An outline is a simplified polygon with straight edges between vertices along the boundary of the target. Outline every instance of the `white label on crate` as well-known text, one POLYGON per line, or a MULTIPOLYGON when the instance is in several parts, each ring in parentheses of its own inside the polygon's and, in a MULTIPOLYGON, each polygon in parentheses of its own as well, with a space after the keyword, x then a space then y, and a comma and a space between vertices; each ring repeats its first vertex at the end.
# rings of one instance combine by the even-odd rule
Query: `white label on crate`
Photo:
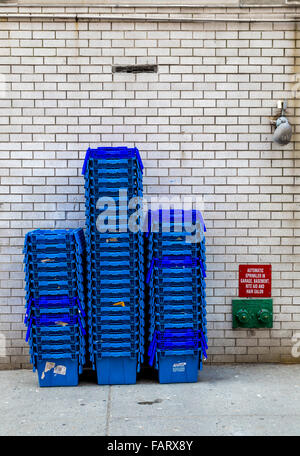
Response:
POLYGON ((182 362, 180 363, 174 363, 173 366, 173 372, 185 372, 185 370, 186 362, 182 362))
POLYGON ((52 369, 54 369, 55 365, 55 363, 51 362, 46 362, 44 371, 45 373, 51 370, 52 369))
POLYGON ((45 373, 55 368, 55 363, 51 362, 46 362, 44 371, 42 372, 41 379, 43 380, 45 377, 45 373))
POLYGON ((54 372, 56 374, 62 375, 66 375, 67 368, 66 367, 62 365, 59 365, 55 367, 54 372))

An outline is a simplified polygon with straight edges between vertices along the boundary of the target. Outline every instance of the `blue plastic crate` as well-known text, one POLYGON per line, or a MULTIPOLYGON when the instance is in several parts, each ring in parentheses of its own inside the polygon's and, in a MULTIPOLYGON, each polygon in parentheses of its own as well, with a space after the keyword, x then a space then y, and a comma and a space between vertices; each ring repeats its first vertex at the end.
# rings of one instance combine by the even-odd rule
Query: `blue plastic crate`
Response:
POLYGON ((46 264, 47 263, 51 263, 64 262, 76 261, 76 257, 74 252, 70 252, 64 251, 66 252, 56 253, 39 253, 31 252, 28 254, 28 258, 27 261, 30 262, 34 262, 46 264))
POLYGON ((135 321, 130 321, 126 322, 118 320, 112 322, 110 321, 102 321, 98 319, 93 318, 93 320, 91 324, 93 333, 96 334, 101 334, 102 331, 112 331, 110 332, 117 331, 125 331, 130 333, 138 331, 140 331, 140 321, 136 319, 135 321))
POLYGON ((34 325, 32 326, 31 337, 40 337, 47 336, 45 337, 56 336, 60 336, 65 337, 63 336, 71 337, 78 336, 78 334, 83 335, 80 331, 80 327, 77 323, 72 326, 68 325, 69 326, 53 326, 37 327, 34 325))
POLYGON ((29 275, 30 279, 34 282, 50 280, 50 281, 54 281, 65 280, 72 281, 76 280, 76 269, 74 268, 73 270, 69 269, 69 270, 62 268, 61 269, 55 268, 54 270, 52 269, 44 271, 29 271, 29 275))
MULTIPOLYGON (((116 232, 128 232, 128 220, 130 219, 131 215, 135 213, 135 209, 128 209, 126 212, 116 213, 113 219, 113 223, 110 225, 108 225, 108 222, 105 222, 107 215, 102 207, 97 208, 96 204, 92 203, 85 209, 86 221, 86 225, 89 233, 91 227, 96 233, 101 233, 97 228, 97 222, 99 217, 103 216, 102 225, 107 225, 107 229, 109 229, 112 234, 116 232)), ((135 225, 140 226, 142 219, 138 217, 136 220, 135 225)), ((141 231, 141 228, 138 230, 141 231)))
POLYGON ((159 226, 157 227, 161 227, 167 224, 171 224, 184 227, 184 221, 190 221, 196 224, 203 229, 203 232, 205 232, 206 228, 201 212, 197 210, 192 210, 170 209, 160 209, 155 211, 149 210, 148 213, 148 231, 146 235, 147 237, 152 230, 154 224, 159 226))
POLYGON ((110 314, 111 315, 115 315, 117 314, 123 317, 124 314, 132 315, 137 313, 137 311, 142 311, 140 303, 140 298, 136 300, 128 301, 126 306, 124 301, 121 301, 124 305, 108 305, 109 303, 105 300, 103 300, 103 304, 98 306, 91 301, 88 312, 94 312, 94 315, 99 315, 101 314, 106 315, 110 314))
POLYGON ((92 267, 96 270, 100 270, 100 267, 104 273, 104 271, 110 272, 108 271, 120 271, 120 274, 125 270, 135 271, 141 267, 141 261, 137 258, 132 256, 124 258, 124 256, 113 255, 111 258, 107 259, 105 257, 100 259, 99 255, 93 255, 93 252, 90 252, 90 259, 92 267))
POLYGON ((179 355, 163 356, 162 354, 158 354, 158 374, 160 383, 184 383, 197 382, 198 378, 199 354, 195 355, 179 355))
POLYGON ((66 327, 72 327, 78 324, 80 327, 83 334, 85 334, 85 323, 78 315, 74 316, 70 316, 67 314, 63 314, 58 317, 54 315, 50 315, 46 314, 48 315, 43 315, 39 317, 33 316, 28 320, 27 324, 26 343, 30 336, 32 329, 37 328, 47 328, 47 329, 51 327, 59 329, 62 328, 66 329, 66 327))
MULTIPOLYGON (((96 186, 91 186, 85 189, 86 205, 86 209, 88 209, 91 203, 96 203, 100 197, 110 197, 114 198, 116 206, 120 201, 120 195, 119 191, 123 188, 115 187, 109 187, 101 186, 94 187, 96 186)), ((134 187, 126 187, 128 201, 133 198, 138 197, 142 197, 143 193, 142 189, 136 186, 134 187)), ((131 211, 134 212, 134 210, 131 211)))
POLYGON ((71 386, 77 386, 79 381, 79 363, 78 356, 76 356, 75 359, 64 358, 56 359, 43 360, 37 361, 37 369, 39 384, 40 387, 48 387, 71 386))
POLYGON ((89 167, 89 168, 85 175, 86 182, 89 182, 99 178, 109 179, 112 178, 128 179, 130 182, 133 178, 141 182, 142 180, 142 175, 135 166, 131 167, 123 167, 114 165, 116 167, 107 167, 99 168, 93 167, 95 168, 89 167))
POLYGON ((92 251, 94 253, 99 253, 102 257, 106 255, 109 256, 113 253, 113 256, 119 256, 121 259, 124 254, 126 255, 124 256, 133 255, 137 256, 139 255, 141 256, 143 252, 143 247, 137 243, 136 245, 128 245, 130 246, 123 245, 119 246, 105 245, 95 242, 92 242, 88 244, 88 251, 92 251))
POLYGON ((125 161, 129 159, 136 159, 142 172, 143 170, 143 166, 141 158, 139 152, 137 148, 117 147, 99 147, 98 149, 94 149, 88 148, 85 158, 84 164, 82 170, 82 174, 86 174, 85 173, 89 165, 89 163, 92 159, 97 160, 107 160, 116 159, 125 161))
POLYGON ((130 157, 124 158, 116 156, 114 157, 111 153, 111 156, 103 157, 102 158, 98 157, 93 159, 89 161, 86 171, 84 175, 86 178, 90 172, 96 170, 119 169, 131 171, 135 171, 137 173, 142 176, 141 169, 138 162, 134 157, 130 157))
POLYGON ((127 176, 117 176, 116 173, 115 174, 111 174, 107 176, 106 176, 102 174, 99 176, 93 176, 89 177, 86 181, 90 186, 101 186, 104 184, 110 186, 108 187, 118 186, 116 187, 131 186, 135 186, 142 182, 142 181, 139 177, 129 173, 127 176))
POLYGON ((55 230, 39 229, 28 232, 25 236, 26 241, 28 238, 34 241, 44 238, 48 240, 57 239, 68 240, 72 240, 77 236, 80 240, 84 241, 84 233, 82 228, 77 228, 79 229, 59 229, 55 230))
MULTIPOLYGON (((128 248, 140 246, 143 247, 142 233, 140 232, 136 233, 132 233, 132 237, 122 237, 124 238, 119 237, 113 233, 102 233, 98 231, 98 232, 87 234, 87 238, 88 244, 92 243, 111 248, 126 246, 128 248), (107 237, 103 238, 105 234, 107 237)), ((130 233, 121 233, 126 235, 130 233)))
POLYGON ((84 339, 81 339, 79 333, 73 334, 60 334, 60 335, 48 333, 49 334, 43 335, 32 335, 32 342, 36 345, 41 345, 51 343, 73 344, 81 344, 84 339))
POLYGON ((108 160, 104 159, 90 160, 88 167, 84 176, 87 180, 91 174, 92 175, 97 172, 106 174, 107 173, 113 172, 113 171, 117 173, 122 172, 126 173, 135 174, 142 178, 143 175, 139 166, 136 160, 128 159, 116 159, 112 158, 108 160))
POLYGON ((104 341, 100 340, 95 340, 93 349, 98 353, 102 353, 107 352, 111 350, 113 352, 117 350, 118 351, 131 351, 135 352, 139 349, 140 343, 139 337, 132 341, 130 340, 120 340, 114 341, 108 340, 104 341))
POLYGON ((97 380, 99 385, 106 385, 129 384, 136 384, 137 364, 137 357, 113 357, 109 356, 109 357, 96 358, 96 362, 97 380))

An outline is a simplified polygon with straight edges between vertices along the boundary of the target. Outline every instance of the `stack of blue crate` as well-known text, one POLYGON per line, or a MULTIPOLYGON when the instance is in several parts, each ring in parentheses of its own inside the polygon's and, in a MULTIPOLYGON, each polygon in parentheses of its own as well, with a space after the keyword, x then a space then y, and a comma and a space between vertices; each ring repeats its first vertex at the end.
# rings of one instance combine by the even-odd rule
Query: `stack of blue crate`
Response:
POLYGON ((205 226, 201 213, 195 210, 185 211, 172 209, 149 212, 149 230, 147 234, 148 242, 147 275, 149 306, 149 364, 159 370, 159 383, 186 382, 196 382, 198 375, 198 369, 202 367, 202 359, 206 357, 207 343, 205 285, 206 269, 205 258, 205 226))
POLYGON ((27 327, 26 341, 29 342, 31 359, 33 370, 37 370, 40 386, 76 386, 85 361, 85 241, 83 229, 76 230, 35 230, 28 233, 25 238, 24 249, 26 305, 25 323, 27 327))
POLYGON ((136 375, 143 361, 144 345, 144 280, 143 235, 139 228, 141 220, 137 217, 134 231, 129 230, 127 221, 134 211, 128 208, 128 200, 143 196, 142 178, 143 168, 138 149, 106 147, 108 148, 88 149, 82 172, 85 177, 88 290, 88 323, 90 360, 97 373, 98 384, 131 384, 136 382, 136 375), (109 224, 104 223, 107 214, 109 224))

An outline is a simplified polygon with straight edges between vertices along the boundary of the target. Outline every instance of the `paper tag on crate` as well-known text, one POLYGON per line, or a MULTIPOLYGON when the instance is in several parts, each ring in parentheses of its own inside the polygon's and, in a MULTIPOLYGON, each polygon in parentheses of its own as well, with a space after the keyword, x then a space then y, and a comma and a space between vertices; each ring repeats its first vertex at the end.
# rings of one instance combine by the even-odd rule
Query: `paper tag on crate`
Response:
POLYGON ((43 380, 45 377, 45 373, 55 368, 55 363, 51 362, 46 362, 44 371, 42 372, 41 379, 43 380))
POLYGON ((62 375, 66 375, 67 368, 66 367, 66 366, 61 365, 57 365, 54 370, 54 373, 57 374, 62 375))
POLYGON ((44 371, 45 373, 49 371, 54 368, 55 368, 55 363, 51 362, 46 362, 44 371))

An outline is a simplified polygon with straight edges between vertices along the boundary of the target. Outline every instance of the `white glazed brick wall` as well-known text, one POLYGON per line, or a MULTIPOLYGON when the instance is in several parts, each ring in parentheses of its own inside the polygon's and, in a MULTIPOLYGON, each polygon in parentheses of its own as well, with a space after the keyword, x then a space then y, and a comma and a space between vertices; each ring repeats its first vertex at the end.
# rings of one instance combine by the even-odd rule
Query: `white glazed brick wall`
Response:
MULTIPOLYGON (((291 356, 292 335, 300 331, 300 249, 299 188, 300 152, 299 102, 291 91, 295 74, 300 70, 298 53, 300 34, 293 23, 179 23, 94 21, 90 22, 24 20, 0 21, 0 73, 5 74, 8 92, 0 100, 0 332, 6 337, 7 357, 0 357, 0 368, 29 367, 28 348, 25 342, 22 248, 25 232, 37 228, 65 228, 84 226, 84 191, 81 170, 86 148, 102 145, 126 145, 139 147, 145 166, 145 189, 147 194, 191 194, 204 196, 207 231, 207 284, 209 352, 209 362, 299 361, 291 356), (238 264, 247 262, 273 265, 274 326, 272 330, 231 330, 231 300, 238 295, 238 264), (277 100, 289 99, 289 117, 294 126, 294 142, 284 149, 271 143, 270 117, 276 113, 277 100), (158 74, 112 74, 111 64, 156 63, 159 67, 158 74)), ((163 15, 185 14, 185 10, 163 9, 163 15)))

